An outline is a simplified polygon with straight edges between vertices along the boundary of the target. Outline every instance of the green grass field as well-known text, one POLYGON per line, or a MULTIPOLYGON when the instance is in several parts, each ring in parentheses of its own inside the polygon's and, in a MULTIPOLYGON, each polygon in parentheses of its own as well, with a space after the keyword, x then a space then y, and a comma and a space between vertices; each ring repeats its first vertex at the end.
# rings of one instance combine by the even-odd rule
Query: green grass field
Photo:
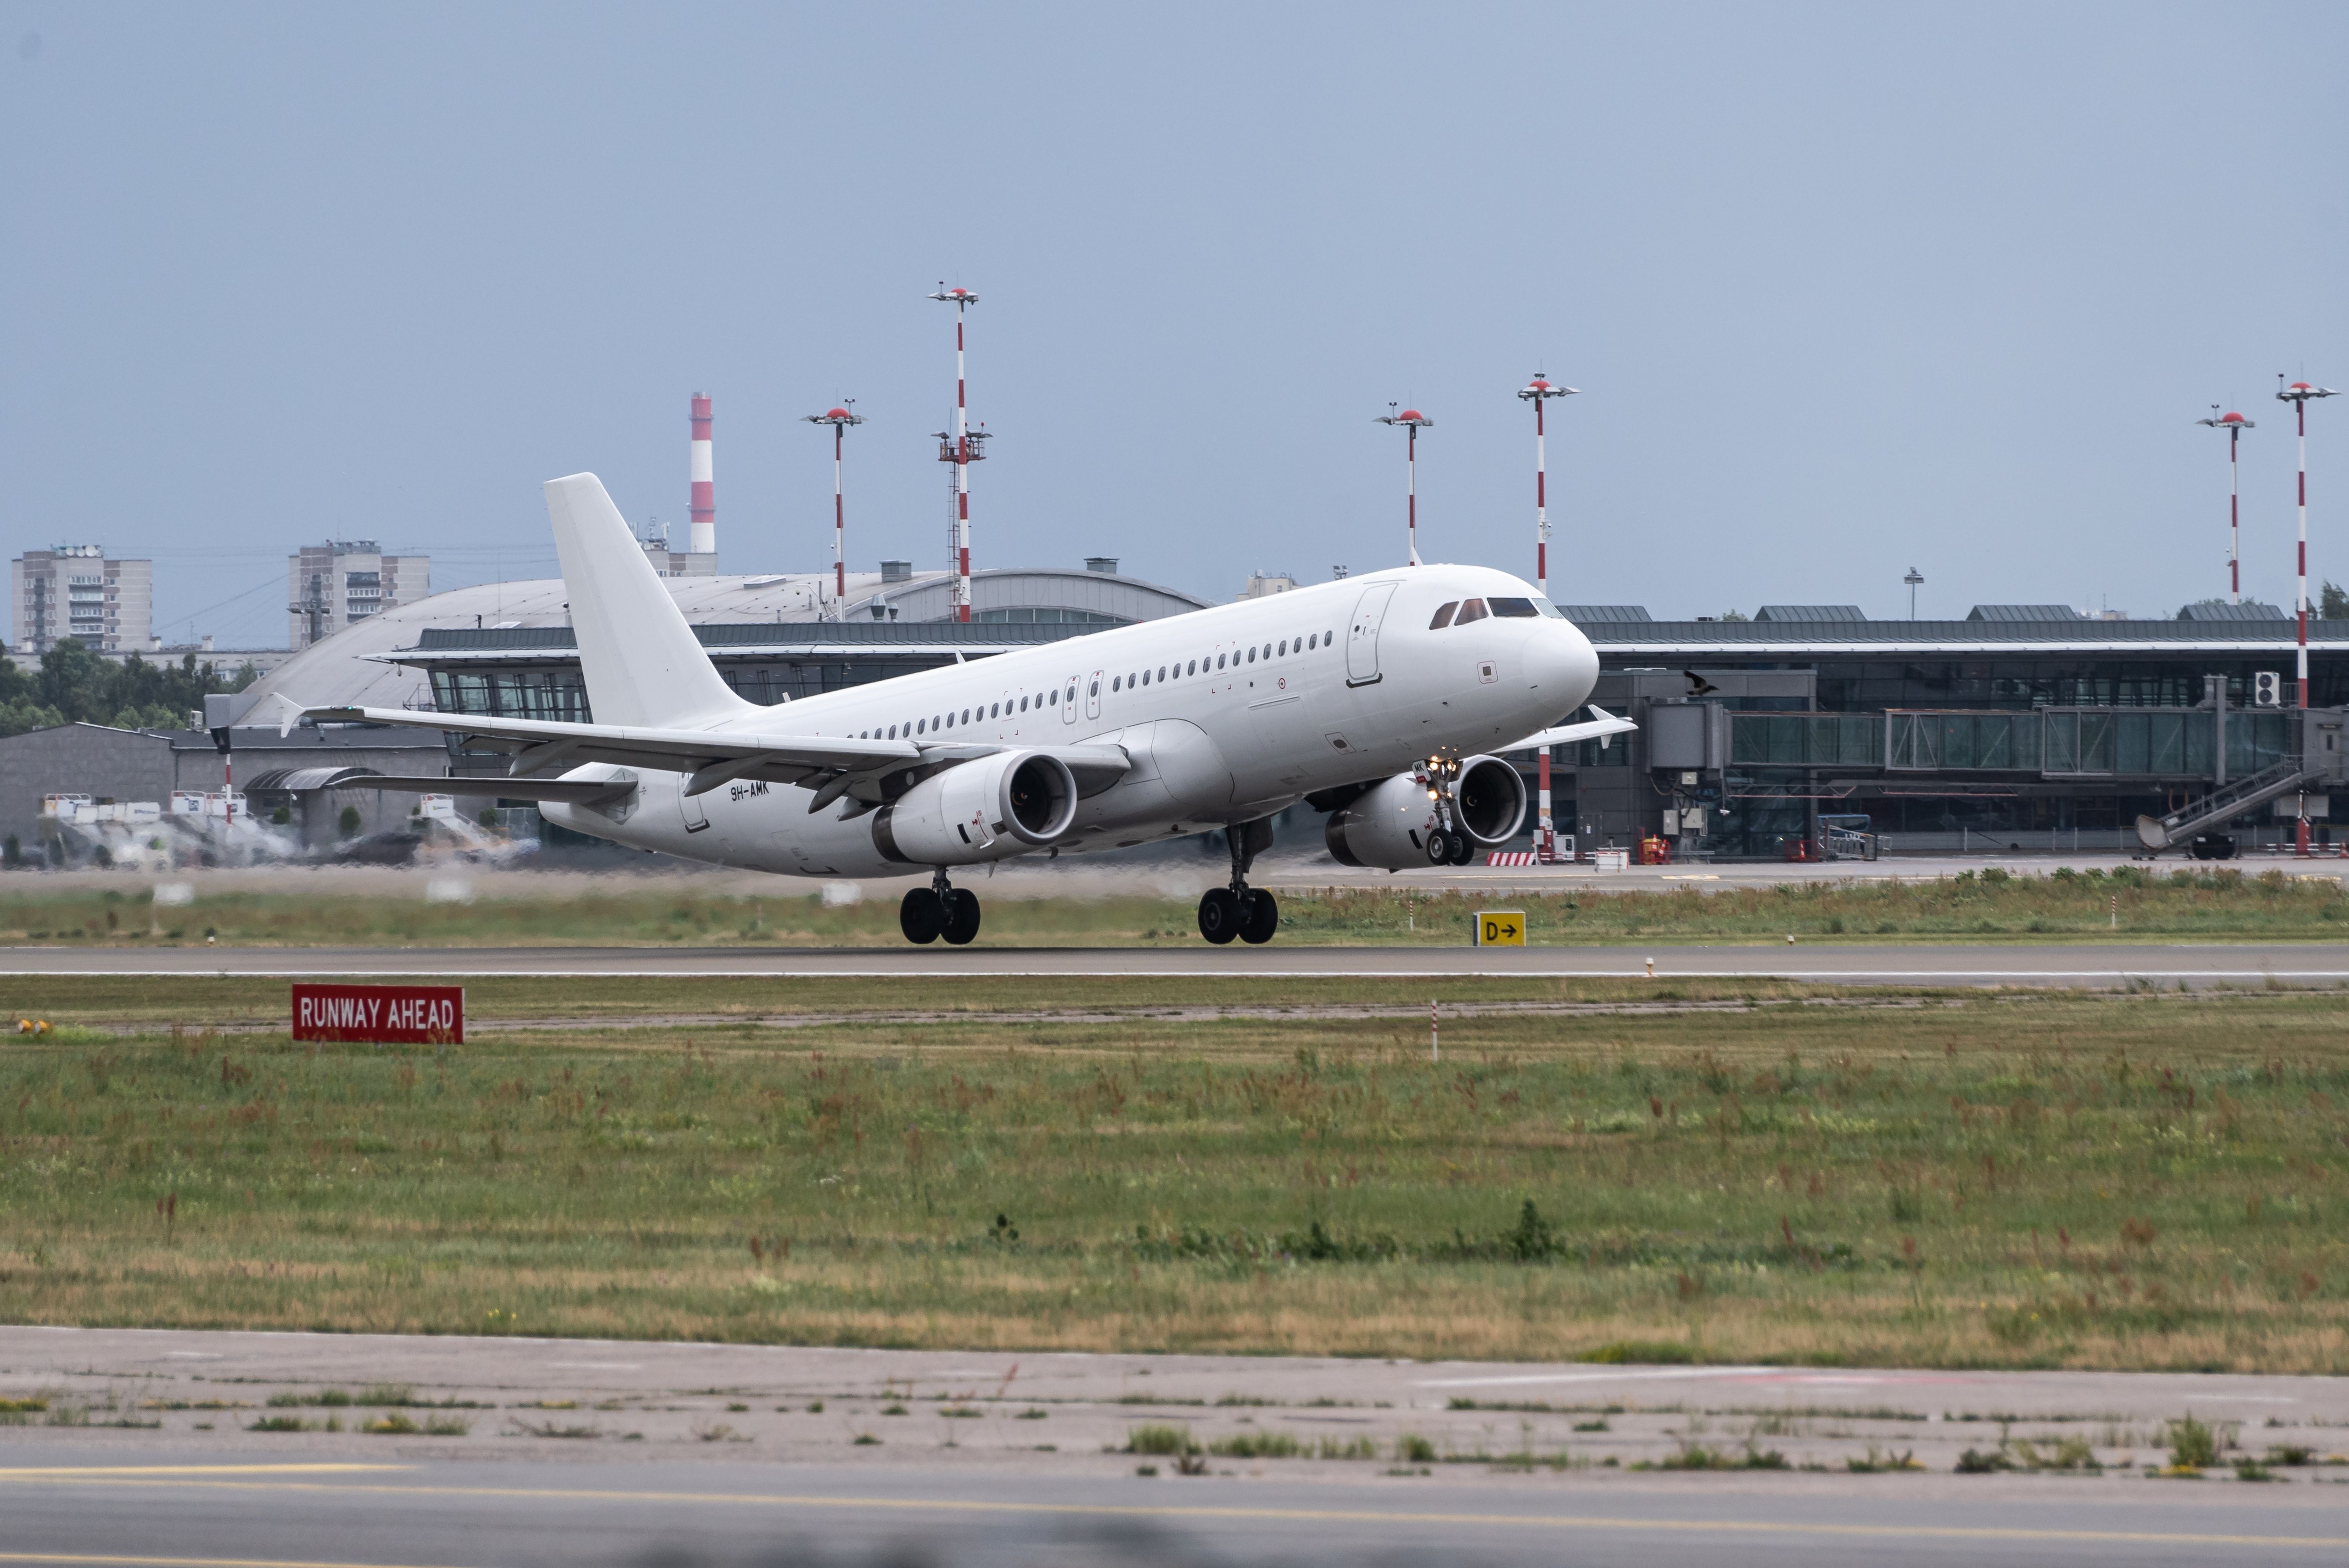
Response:
POLYGON ((38 1013, 56 1032, 0 1045, 0 1316, 17 1322, 618 1336, 854 1344, 1498 1357, 2349 1371, 2348 999, 2336 993, 1896 995, 1738 983, 1449 982, 1442 1063, 1428 1061, 1427 982, 489 982, 471 985, 475 1040, 450 1050, 294 1047, 279 1033, 207 1033, 207 1026, 283 1018, 282 982, 12 979, 0 984, 8 1018, 38 1013), (1460 1016, 1465 1002, 1548 1006, 1460 1016), (554 1012, 570 1026, 500 1029, 554 1012))
MULTIPOLYGON (((1611 892, 1588 882, 1552 894, 1469 894, 1392 889, 1283 889, 1281 941, 1300 944, 1465 943, 1477 907, 1524 908, 1533 944, 1810 939, 1815 941, 2349 940, 2349 897, 2336 874, 2209 870, 2151 872, 2127 866, 2114 873, 2013 877, 1996 869, 1938 879, 1718 887, 1692 882, 1672 892, 1611 892)), ((233 944, 480 945, 485 944, 838 945, 900 942, 894 900, 829 908, 802 884, 779 879, 771 897, 613 881, 606 889, 568 896, 487 898, 468 903, 431 903, 378 893, 210 892, 196 904, 157 909, 147 888, 50 890, 30 877, 0 882, 0 943, 184 944, 210 938, 233 944)), ((1194 903, 1153 897, 988 899, 980 945, 1143 945, 1197 941, 1194 903)))

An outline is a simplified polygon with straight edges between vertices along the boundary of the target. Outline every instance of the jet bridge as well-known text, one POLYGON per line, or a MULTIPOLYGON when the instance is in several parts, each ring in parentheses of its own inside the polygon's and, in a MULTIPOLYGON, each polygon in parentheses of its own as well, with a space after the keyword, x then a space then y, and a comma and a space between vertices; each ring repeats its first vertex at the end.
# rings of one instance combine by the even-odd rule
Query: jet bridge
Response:
POLYGON ((2198 834, 2216 829, 2252 810, 2289 794, 2330 789, 2344 782, 2344 762, 2349 759, 2343 748, 2344 724, 2349 709, 2305 709, 2301 715, 2301 744, 2298 754, 2247 777, 2221 786, 2188 806, 2159 818, 2138 816, 2135 828, 2141 845, 2153 853, 2192 841, 2198 834))

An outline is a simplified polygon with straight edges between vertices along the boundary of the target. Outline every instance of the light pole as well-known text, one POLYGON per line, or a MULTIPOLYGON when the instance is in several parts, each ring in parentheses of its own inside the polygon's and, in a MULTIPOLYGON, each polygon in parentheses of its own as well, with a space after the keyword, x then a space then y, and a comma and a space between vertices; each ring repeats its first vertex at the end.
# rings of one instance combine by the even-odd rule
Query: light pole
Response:
POLYGON ((845 428, 864 422, 864 418, 852 414, 854 399, 847 399, 843 406, 835 407, 820 415, 802 417, 804 421, 833 428, 835 438, 835 614, 844 607, 844 506, 843 486, 843 444, 845 428))
MULTIPOLYGON (((1541 371, 1516 395, 1532 404, 1537 418, 1537 587, 1547 599, 1547 552, 1550 535, 1546 492, 1546 403, 1550 399, 1576 394, 1579 389, 1550 384, 1541 371)), ((1547 864, 1557 861, 1552 802, 1552 754, 1546 745, 1537 750, 1537 818, 1536 863, 1547 864)))
POLYGON ((2204 426, 2226 430, 2229 436, 2230 469, 2230 603, 2240 604, 2240 495, 2238 453, 2240 435, 2245 429, 2255 428, 2254 423, 2237 412, 2217 414, 2218 405, 2212 405, 2214 416, 2196 421, 2204 426))
MULTIPOLYGON (((1540 372, 1516 395, 1532 404, 1537 417, 1537 587, 1547 597, 1547 550, 1550 536, 1546 502, 1546 448, 1545 405, 1548 399, 1578 394, 1578 388, 1550 384, 1540 372)), ((1545 834, 1547 838, 1547 812, 1544 811, 1545 834)), ((1547 750, 1544 754, 1545 776, 1547 771, 1547 750)))
POLYGON ((1417 434, 1421 428, 1432 428, 1433 421, 1414 408, 1405 408, 1399 414, 1376 417, 1376 422, 1405 428, 1407 432, 1407 518, 1408 563, 1415 567, 1422 563, 1416 546, 1415 456, 1417 434))
POLYGON ((1917 591, 1926 579, 1912 565, 1902 580, 1910 589, 1910 619, 1913 624, 1917 617, 1917 591))
MULTIPOLYGON (((2305 448, 2305 411, 2309 400, 2337 395, 2333 389, 2319 387, 2303 381, 2283 386, 2281 374, 2278 398, 2294 405, 2297 419, 2298 439, 2297 642, 2296 672, 2299 707, 2304 710, 2311 705, 2307 632, 2308 610, 2307 571, 2307 496, 2305 448)), ((2296 836, 2296 853, 2304 856, 2309 852, 2310 834, 2304 810, 2299 819, 2296 836)))

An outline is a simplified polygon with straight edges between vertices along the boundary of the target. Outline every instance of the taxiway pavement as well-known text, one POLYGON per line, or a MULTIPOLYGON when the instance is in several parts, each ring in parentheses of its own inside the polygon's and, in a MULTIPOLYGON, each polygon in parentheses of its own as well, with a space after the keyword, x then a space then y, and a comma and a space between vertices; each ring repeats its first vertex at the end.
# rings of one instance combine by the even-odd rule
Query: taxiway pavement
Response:
POLYGON ((2224 1376, 1435 1363, 1298 1358, 891 1351, 598 1341, 0 1327, 0 1398, 41 1400, 76 1424, 0 1427, 0 1562, 211 1568, 638 1563, 2336 1563, 2349 1555, 2349 1512, 2323 1458, 2349 1415, 2342 1379, 2224 1376), (2190 1411, 2230 1432, 2247 1453, 2290 1439, 2321 1462, 2279 1469, 2283 1484, 2150 1479, 2165 1419, 2190 1411), (1247 1435, 1368 1445, 1376 1458, 1254 1458, 1209 1452, 1187 1476, 1168 1458, 1122 1451, 1138 1423, 1182 1424, 1207 1447, 1247 1435), (1953 1455, 2020 1438, 2049 1448, 2070 1436, 2095 1447, 2099 1472, 1953 1474, 1953 1455), (1629 1469, 1692 1440, 1738 1449, 1738 1435, 1785 1456, 1788 1469, 1693 1473, 1629 1469), (385 1415, 457 1418, 461 1435, 368 1434, 360 1427, 385 1415), (372 1384, 403 1385, 424 1407, 320 1403, 372 1384), (1847 1460, 1897 1452, 1923 1468, 1854 1472, 1847 1460), (1424 1438, 1435 1457, 1397 1460, 1403 1434, 1424 1438), (249 1429, 265 1417, 307 1423, 301 1431, 249 1429))
POLYGON ((1276 942, 1262 947, 1212 947, 1195 942, 1163 948, 887 946, 834 949, 586 947, 429 948, 0 947, 0 975, 521 976, 771 977, 1207 976, 1240 978, 1526 976, 1643 978, 1755 977, 1847 985, 2082 987, 2256 985, 2272 984, 2330 987, 2349 982, 2349 944, 2268 943, 2191 944, 1778 944, 1476 948, 1466 946, 1313 946, 1276 942))

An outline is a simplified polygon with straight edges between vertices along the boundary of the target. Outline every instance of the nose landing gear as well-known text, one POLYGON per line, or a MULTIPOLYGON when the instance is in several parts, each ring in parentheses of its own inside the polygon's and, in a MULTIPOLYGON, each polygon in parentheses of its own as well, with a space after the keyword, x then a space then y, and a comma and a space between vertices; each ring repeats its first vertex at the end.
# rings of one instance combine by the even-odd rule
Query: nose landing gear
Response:
POLYGON ((1427 787, 1437 815, 1437 827, 1425 835, 1425 851, 1431 864, 1463 866, 1472 863, 1477 847, 1475 840, 1466 830, 1457 797, 1461 775, 1460 759, 1438 756, 1416 767, 1415 774, 1427 787))
POLYGON ((944 868, 936 870, 932 887, 910 889, 900 904, 901 931, 908 941, 923 945, 942 938, 951 945, 966 945, 977 936, 981 923, 981 909, 975 893, 950 886, 944 868))
POLYGON ((1197 919, 1202 936, 1212 944, 1224 946, 1237 938, 1255 945, 1270 941, 1279 924, 1277 902, 1269 891, 1249 888, 1245 878, 1256 854, 1270 844, 1272 834, 1269 818, 1231 826, 1226 832, 1231 846, 1232 879, 1228 886, 1211 889, 1201 898, 1197 919))

